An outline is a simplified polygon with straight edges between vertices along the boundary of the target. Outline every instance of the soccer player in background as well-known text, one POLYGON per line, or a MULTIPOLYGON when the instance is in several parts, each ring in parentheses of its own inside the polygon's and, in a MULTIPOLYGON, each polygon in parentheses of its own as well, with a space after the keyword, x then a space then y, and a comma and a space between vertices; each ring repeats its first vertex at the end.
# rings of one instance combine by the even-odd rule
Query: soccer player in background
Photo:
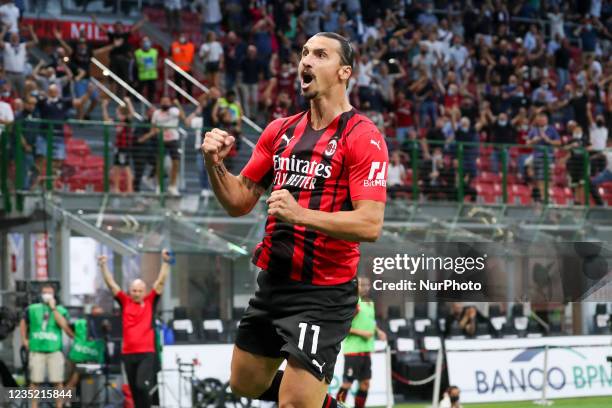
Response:
POLYGON ((349 390, 355 380, 359 381, 359 388, 355 396, 355 408, 363 408, 365 405, 372 375, 371 366, 371 354, 374 350, 375 336, 386 342, 386 335, 376 324, 374 303, 369 297, 371 285, 370 279, 366 277, 360 277, 358 281, 359 299, 357 306, 357 312, 352 322, 349 334, 343 343, 344 364, 343 382, 337 394, 337 400, 341 402, 345 401, 349 390))
POLYGON ((384 216, 388 154, 384 139, 372 121, 355 110, 350 104, 346 95, 347 83, 353 71, 354 52, 346 39, 335 33, 323 32, 313 36, 304 44, 298 69, 302 94, 310 104, 309 109, 293 116, 274 120, 263 131, 248 163, 238 176, 229 173, 223 161, 236 139, 227 132, 216 128, 206 134, 201 148, 215 196, 231 216, 248 214, 256 205, 261 195, 271 186, 272 192, 267 200, 268 214, 264 238, 254 251, 253 262, 259 267, 258 288, 241 321, 232 358, 230 384, 234 394, 277 403, 282 407, 335 408, 338 402, 327 394, 341 342, 348 335, 358 298, 356 274, 359 257, 359 241, 376 241, 380 234, 384 216), (285 359, 288 363, 284 371, 277 370, 285 359))

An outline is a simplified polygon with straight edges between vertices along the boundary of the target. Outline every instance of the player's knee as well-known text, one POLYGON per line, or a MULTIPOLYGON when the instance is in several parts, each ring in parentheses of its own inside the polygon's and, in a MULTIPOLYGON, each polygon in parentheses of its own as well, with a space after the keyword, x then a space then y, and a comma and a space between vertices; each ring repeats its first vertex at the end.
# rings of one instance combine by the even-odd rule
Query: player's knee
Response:
POLYGON ((232 374, 229 382, 232 393, 238 396, 247 398, 256 399, 263 394, 266 390, 266 385, 258 383, 254 378, 247 380, 236 375, 232 374))

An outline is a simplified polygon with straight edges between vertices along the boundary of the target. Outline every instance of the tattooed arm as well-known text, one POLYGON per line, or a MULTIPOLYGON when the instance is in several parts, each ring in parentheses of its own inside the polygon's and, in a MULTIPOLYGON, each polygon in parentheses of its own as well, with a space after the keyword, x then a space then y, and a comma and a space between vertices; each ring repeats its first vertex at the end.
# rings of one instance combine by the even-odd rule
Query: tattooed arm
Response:
POLYGON ((262 187, 242 175, 237 176, 230 173, 224 165, 223 160, 227 155, 231 149, 234 142, 234 137, 219 129, 215 129, 206 133, 204 139, 201 150, 204 156, 208 173, 212 188, 217 198, 229 215, 235 217, 247 214, 251 211, 264 191, 262 187))

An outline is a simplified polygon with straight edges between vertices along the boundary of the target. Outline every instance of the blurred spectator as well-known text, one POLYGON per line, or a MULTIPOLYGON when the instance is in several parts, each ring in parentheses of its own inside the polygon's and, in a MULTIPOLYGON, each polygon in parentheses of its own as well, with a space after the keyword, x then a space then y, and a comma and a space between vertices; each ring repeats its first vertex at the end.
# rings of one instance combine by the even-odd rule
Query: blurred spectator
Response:
POLYGON ((42 125, 42 131, 39 135, 36 142, 36 165, 39 175, 45 174, 43 164, 48 155, 48 148, 51 148, 52 152, 51 157, 53 161, 53 174, 46 174, 46 177, 53 177, 55 180, 55 185, 60 186, 59 173, 61 165, 66 156, 64 140, 64 124, 72 113, 73 108, 77 108, 88 100, 94 92, 94 87, 90 84, 87 93, 80 98, 62 97, 60 89, 57 84, 50 84, 46 96, 41 96, 38 100, 36 106, 40 119, 50 121, 50 123, 42 125), (52 145, 48 147, 47 142, 50 136, 52 145))
POLYGON ((197 153, 196 157, 200 187, 202 196, 210 196, 209 184, 208 177, 201 152, 202 136, 206 131, 212 127, 212 119, 210 115, 205 115, 204 111, 207 108, 209 96, 205 93, 198 100, 199 104, 195 110, 185 119, 185 125, 194 130, 195 134, 194 142, 195 141, 194 147, 197 153))
POLYGON ((27 42, 20 42, 20 37, 18 31, 11 32, 9 42, 4 42, 8 27, 5 25, 0 33, 0 47, 3 51, 3 64, 6 79, 10 82, 12 86, 17 92, 19 96, 23 96, 24 90, 25 73, 26 67, 26 50, 34 45, 38 44, 38 38, 35 33, 33 28, 30 24, 28 27, 31 36, 31 40, 27 42))
MULTIPOLYGON (((165 149, 165 153, 170 156, 172 163, 169 179, 168 192, 173 195, 179 195, 177 182, 179 169, 179 135, 178 128, 180 121, 185 121, 185 115, 178 100, 174 100, 174 106, 172 106, 172 100, 167 96, 163 96, 160 101, 159 109, 154 111, 151 122, 153 126, 152 131, 156 134, 161 131, 163 134, 163 141, 165 149)), ((158 173, 161 169, 157 168, 158 173)))
POLYGON ((142 46, 134 52, 137 74, 137 83, 136 90, 143 95, 147 95, 148 100, 155 100, 156 96, 156 85, 158 77, 158 50, 152 46, 152 42, 148 36, 142 38, 142 46))
POLYGON ((201 10, 202 33, 205 37, 208 32, 212 31, 219 35, 220 31, 220 28, 222 17, 221 9, 219 0, 198 0, 198 5, 201 10))
MULTIPOLYGON (((496 117, 492 117, 491 119, 493 123, 489 125, 488 133, 490 142, 497 144, 509 145, 517 143, 516 131, 510 122, 507 113, 502 112, 496 117)), ((508 163, 508 157, 505 149, 500 147, 496 147, 491 157, 491 171, 498 172, 499 168, 499 163, 503 154, 506 154, 506 163, 508 163)))
POLYGON ((168 30, 171 34, 175 34, 179 32, 180 22, 180 12, 182 7, 181 0, 165 0, 164 3, 166 15, 166 22, 168 30))
MULTIPOLYGON (((19 9, 12 0, 3 0, 0 6, 0 22, 2 23, 3 29, 6 28, 8 32, 12 34, 19 32, 19 27, 18 22, 20 18, 21 13, 19 9)), ((4 36, 1 38, 4 39, 4 36)))
MULTIPOLYGON (((15 141, 21 131, 21 142, 24 154, 24 160, 23 164, 24 172, 24 176, 23 185, 25 189, 30 189, 32 182, 35 178, 35 173, 36 169, 34 156, 37 136, 39 132, 40 125, 29 120, 37 117, 36 107, 37 101, 35 97, 31 96, 26 96, 22 103, 22 109, 15 111, 15 122, 20 124, 12 128, 15 133, 15 141)), ((17 108, 20 103, 16 103, 17 108)))
POLYGON ((133 193, 133 184, 134 178, 131 168, 133 159, 132 155, 133 153, 134 135, 132 122, 134 115, 134 109, 132 104, 130 98, 126 97, 124 99, 125 106, 118 106, 116 110, 116 122, 111 118, 108 111, 109 99, 102 99, 102 108, 103 120, 107 123, 115 123, 115 148, 114 165, 111 171, 111 177, 113 188, 113 192, 117 193, 121 192, 121 181, 125 176, 126 187, 124 192, 129 193, 133 193))
MULTIPOLYGON (((92 53, 90 45, 85 36, 84 30, 79 31, 79 36, 74 45, 74 48, 64 41, 60 30, 56 28, 54 31, 54 36, 66 53, 65 61, 68 61, 67 67, 71 72, 73 76, 74 93, 75 97, 80 98, 86 93, 90 82, 90 70, 92 53)), ((90 116, 97 105, 99 95, 97 90, 91 95, 87 109, 80 105, 77 116, 80 119, 91 119, 90 116)))
POLYGON ((567 122, 566 130, 566 134, 568 134, 568 139, 564 146, 569 152, 569 156, 566 160, 566 168, 570 178, 570 186, 572 187, 574 194, 574 202, 579 203, 584 203, 584 186, 585 176, 584 172, 585 156, 585 149, 587 145, 585 136, 583 130, 575 121, 572 120, 567 122))
POLYGON ((401 161, 401 152, 395 149, 391 154, 387 176, 387 192, 391 198, 395 198, 398 196, 407 196, 406 179, 406 170, 401 161))
MULTIPOLYGON (((188 74, 192 74, 192 69, 194 60, 195 46, 192 41, 188 39, 187 34, 181 33, 179 36, 178 41, 174 41, 171 46, 170 57, 173 62, 188 74)), ((185 90, 190 96, 193 92, 193 88, 192 83, 179 72, 175 72, 174 81, 180 88, 185 90)), ((179 98, 183 98, 181 95, 179 98)))
POLYGON ((539 113, 536 118, 534 125, 529 132, 528 137, 527 144, 531 146, 535 146, 533 157, 534 175, 537 182, 540 198, 544 197, 545 193, 544 187, 545 183, 545 176, 549 173, 549 169, 545 168, 547 162, 549 167, 553 162, 553 156, 551 147, 560 145, 560 138, 558 133, 554 126, 549 126, 548 117, 546 113, 539 113), (548 158, 548 160, 545 159, 545 154, 548 158))
POLYGON ((217 39, 215 31, 209 31, 206 35, 206 41, 202 45, 199 52, 199 56, 202 58, 205 68, 208 82, 213 86, 220 87, 220 75, 219 71, 223 68, 223 64, 224 52, 221 43, 217 39))
POLYGON ((399 146, 402 146, 406 139, 409 131, 414 130, 416 126, 414 114, 414 110, 412 102, 406 98, 406 93, 403 91, 399 91, 396 96, 394 113, 395 117, 396 136, 399 146))
POLYGON ((608 182, 612 182, 612 139, 608 139, 607 144, 607 149, 599 154, 604 156, 606 163, 606 167, 598 174, 592 179, 590 189, 592 195, 598 206, 599 205, 603 205, 603 201, 599 193, 598 189, 601 184, 608 182))
POLYGON ((247 49, 247 54, 240 65, 241 79, 239 83, 239 87, 246 116, 251 117, 255 116, 257 112, 258 92, 259 83, 261 78, 267 76, 267 68, 265 63, 257 58, 257 48, 253 45, 249 45, 247 49))
POLYGON ((475 306, 466 306, 464 307, 462 303, 455 302, 451 304, 451 310, 445 321, 446 329, 445 333, 450 334, 453 327, 460 329, 464 336, 471 337, 475 335, 478 322, 479 323, 489 323, 488 319, 477 310, 475 306))
POLYGON ((234 89, 239 75, 241 63, 246 54, 246 46, 234 31, 230 31, 226 37, 223 54, 224 52, 225 70, 224 69, 225 77, 225 87, 227 90, 234 89))
MULTIPOLYGON (((109 52, 109 56, 110 64, 109 69, 122 80, 128 82, 130 81, 131 52, 130 39, 132 34, 140 29, 147 20, 146 16, 141 20, 135 24, 134 23, 128 31, 120 20, 113 25, 112 31, 107 30, 97 22, 96 18, 92 14, 92 20, 103 34, 107 36, 109 40, 109 44, 101 48, 94 51, 94 54, 101 54, 109 52)), ((124 87, 117 85, 113 80, 112 85, 115 93, 122 97, 126 96, 124 87)))
POLYGON ((137 126, 135 126, 134 133, 135 142, 133 146, 132 153, 134 164, 134 191, 138 192, 141 191, 143 186, 150 190, 156 190, 156 182, 149 176, 145 172, 148 167, 155 170, 157 163, 157 137, 158 133, 151 126, 151 121, 155 108, 152 107, 147 110, 143 122, 137 126))
MULTIPOLYGON (((56 69, 51 65, 46 65, 42 59, 34 69, 32 74, 42 92, 47 92, 51 85, 55 85, 59 88, 61 96, 64 96, 64 88, 69 84, 72 79, 72 71, 68 69, 68 74, 61 77, 56 76, 56 69)), ((65 67, 65 62, 61 60, 60 65, 65 67)))
MULTIPOLYGON (((226 96, 218 99, 212 111, 212 118, 214 123, 218 123, 223 122, 221 117, 222 113, 229 112, 229 123, 233 131, 231 133, 236 137, 236 149, 239 149, 239 143, 242 126, 242 115, 243 117, 242 107, 236 96, 236 92, 230 89, 226 94, 226 96)), ((227 120, 225 124, 227 127, 227 120)))
POLYGON ((589 122, 589 144, 588 149, 593 157, 591 159, 592 174, 599 173, 605 166, 605 159, 600 154, 606 147, 608 138, 609 130, 605 124, 604 116, 599 113, 594 120, 592 112, 593 108, 590 102, 587 105, 587 115, 589 122))
POLYGON ((478 136, 475 130, 471 125, 471 120, 465 116, 461 118, 461 119, 457 127, 454 128, 455 140, 458 143, 463 144, 463 162, 464 174, 466 178, 466 185, 476 176, 476 161, 478 154, 478 136))
POLYGON ((321 23, 325 16, 322 9, 320 10, 316 0, 308 0, 306 9, 303 11, 299 17, 299 24, 306 36, 310 37, 317 33, 321 31, 321 23))

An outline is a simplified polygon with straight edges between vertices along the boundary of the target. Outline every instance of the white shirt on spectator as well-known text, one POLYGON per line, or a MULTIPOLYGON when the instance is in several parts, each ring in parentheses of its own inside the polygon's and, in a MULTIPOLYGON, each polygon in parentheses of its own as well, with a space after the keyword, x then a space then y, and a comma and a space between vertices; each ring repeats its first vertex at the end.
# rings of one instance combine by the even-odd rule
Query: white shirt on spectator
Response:
POLYGON ((404 180, 402 176, 406 175, 405 174, 405 169, 402 164, 394 165, 390 163, 388 169, 388 174, 387 181, 389 186, 404 185, 404 180))
POLYGON ((166 9, 171 10, 180 10, 182 6, 181 1, 182 0, 165 0, 164 3, 166 9))
POLYGON ((179 136, 178 129, 180 113, 178 107, 171 107, 166 111, 161 109, 157 109, 154 113, 152 117, 152 124, 165 127, 175 127, 171 129, 163 129, 163 134, 164 142, 168 142, 178 140, 179 136))
MULTIPOLYGON (((0 121, 12 123, 14 120, 14 116, 12 108, 11 108, 10 104, 6 103, 7 102, 0 101, 0 121)), ((0 134, 1 134, 5 126, 1 125, 0 126, 0 134)))
POLYGON ((550 21, 550 30, 551 30, 550 34, 551 38, 555 38, 556 34, 560 34, 560 38, 565 38, 564 27, 564 22, 563 15, 560 11, 559 13, 548 13, 547 15, 550 21))
POLYGON ((200 0, 200 3, 202 6, 204 22, 209 24, 213 24, 218 23, 222 20, 221 8, 220 7, 219 0, 200 0))
POLYGON ((605 126, 599 127, 595 125, 591 125, 589 130, 589 134, 590 142, 592 149, 598 151, 602 151, 606 148, 608 136, 608 130, 605 126))
POLYGON ((202 57, 205 63, 219 62, 223 53, 223 49, 221 45, 218 41, 214 41, 209 43, 203 43, 200 49, 200 57, 202 57))
POLYGON ((192 117, 190 124, 191 129, 195 130, 195 142, 194 146, 197 151, 201 148, 202 141, 203 121, 203 117, 198 116, 193 118, 192 117))
POLYGON ((19 31, 18 26, 18 20, 20 16, 20 11, 13 2, 12 2, 1 5, 0 8, 0 20, 3 25, 8 26, 8 32, 12 33, 16 33, 19 31))
POLYGON ((525 36, 524 38, 523 45, 525 49, 529 52, 533 51, 536 47, 537 46, 537 42, 536 38, 533 33, 530 30, 525 36))
POLYGON ((467 59, 469 55, 467 48, 463 45, 459 45, 457 46, 452 46, 449 50, 449 59, 454 62, 456 67, 462 67, 467 59))
POLYGON ((359 87, 364 86, 371 86, 371 77, 374 64, 371 60, 363 64, 361 61, 358 64, 358 69, 357 84, 359 87))
POLYGON ((599 19, 601 17, 602 1, 600 0, 591 0, 590 15, 599 19))
POLYGON ((3 59, 4 57, 4 67, 5 71, 15 73, 23 73, 25 68, 26 58, 27 52, 25 43, 21 43, 15 48, 10 42, 4 42, 3 59))

